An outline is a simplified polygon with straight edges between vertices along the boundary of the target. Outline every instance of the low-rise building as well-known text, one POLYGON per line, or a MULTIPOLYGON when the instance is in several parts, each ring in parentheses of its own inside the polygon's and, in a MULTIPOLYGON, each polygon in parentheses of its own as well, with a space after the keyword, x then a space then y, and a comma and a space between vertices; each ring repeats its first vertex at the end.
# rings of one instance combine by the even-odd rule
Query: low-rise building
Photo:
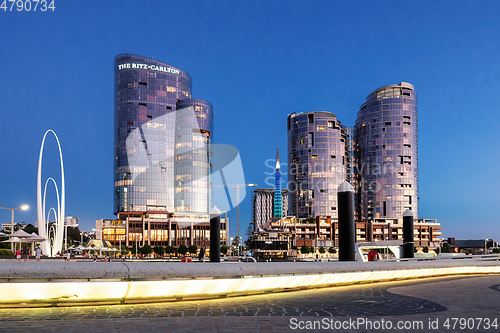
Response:
MULTIPOLYGON (((176 247, 182 244, 187 246, 194 245, 198 247, 209 245, 210 237, 210 223, 208 219, 201 218, 197 215, 192 216, 186 215, 173 214, 165 211, 157 211, 137 212, 132 211, 118 213, 117 219, 101 219, 96 221, 96 238, 108 241, 114 245, 122 244, 131 247, 137 242, 141 247, 147 244, 152 247, 157 246, 171 246, 176 247)), ((228 232, 229 220, 225 211, 221 216, 221 245, 229 245, 228 238, 228 232)))
MULTIPOLYGON (((285 247, 287 256, 292 255, 292 248, 299 248, 303 245, 318 248, 338 247, 338 221, 332 221, 330 216, 320 216, 303 220, 290 216, 281 219, 273 218, 264 224, 261 232, 256 232, 251 240, 252 251, 264 257, 271 257, 275 255, 285 257, 285 247), (288 242, 287 246, 283 246, 282 242, 288 242)), ((367 242, 397 240, 403 240, 403 218, 398 219, 377 219, 367 222, 355 222, 356 236, 356 242, 367 242)), ((414 247, 419 248, 427 247, 431 249, 439 247, 442 234, 442 228, 436 219, 419 219, 414 221, 414 247)))
POLYGON ((491 253, 492 248, 498 248, 498 243, 492 239, 481 239, 471 240, 473 239, 465 240, 457 240, 454 238, 448 238, 446 242, 443 245, 443 247, 448 247, 450 252, 472 254, 480 254, 491 253))

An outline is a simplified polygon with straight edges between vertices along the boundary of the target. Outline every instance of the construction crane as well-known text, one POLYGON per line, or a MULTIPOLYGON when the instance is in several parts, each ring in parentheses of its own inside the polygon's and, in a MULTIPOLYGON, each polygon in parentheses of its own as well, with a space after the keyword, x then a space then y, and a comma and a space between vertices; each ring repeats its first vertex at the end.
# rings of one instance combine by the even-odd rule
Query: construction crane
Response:
POLYGON ((233 185, 212 185, 212 187, 221 188, 235 188, 236 190, 236 207, 237 211, 236 222, 236 236, 239 243, 239 199, 240 187, 258 187, 258 185, 256 184, 237 184, 233 185))

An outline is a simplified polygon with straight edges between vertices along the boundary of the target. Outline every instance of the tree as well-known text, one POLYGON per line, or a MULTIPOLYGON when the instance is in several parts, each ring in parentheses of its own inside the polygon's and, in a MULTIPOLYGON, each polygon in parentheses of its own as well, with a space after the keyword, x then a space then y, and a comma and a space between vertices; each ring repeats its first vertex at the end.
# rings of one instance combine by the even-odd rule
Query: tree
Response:
POLYGON ((325 247, 321 247, 318 249, 319 253, 323 254, 327 251, 323 248, 325 247))
POLYGON ((35 228, 32 224, 28 224, 23 230, 28 233, 30 234, 34 232, 34 233, 38 234, 38 228, 35 228))
POLYGON ((183 244, 179 246, 177 250, 177 253, 184 256, 187 253, 188 249, 184 244, 183 244))
POLYGON ((426 245, 424 248, 423 246, 423 251, 424 253, 428 253, 429 249, 426 245))
POLYGON ((148 255, 152 253, 153 251, 153 250, 150 245, 146 244, 140 249, 141 254, 148 255))
POLYGON ((225 255, 227 255, 228 250, 228 246, 224 245, 223 244, 220 248, 220 252, 225 255))
POLYGON ((133 244, 131 252, 133 256, 134 255, 135 257, 136 253, 138 254, 141 253, 138 246, 136 248, 136 244, 133 244))
POLYGON ((330 247, 328 250, 329 253, 333 254, 337 253, 337 251, 334 247, 330 247))
POLYGON ((309 247, 306 245, 302 245, 300 248, 300 252, 303 254, 307 254, 311 252, 309 247))
POLYGON ((171 258, 171 254, 175 252, 175 248, 172 246, 167 245, 165 248, 165 253, 169 254, 171 258))
POLYGON ((192 254, 196 254, 198 250, 197 246, 193 245, 190 245, 188 248, 189 253, 192 254))
POLYGON ((165 248, 161 247, 163 246, 157 245, 156 245, 153 250, 158 256, 163 257, 164 251, 165 253, 165 248))
POLYGON ((121 248, 120 254, 123 255, 127 255, 130 251, 128 247, 124 244, 123 245, 122 243, 121 248))
POLYGON ((500 248, 496 248, 491 251, 494 253, 500 253, 500 248))

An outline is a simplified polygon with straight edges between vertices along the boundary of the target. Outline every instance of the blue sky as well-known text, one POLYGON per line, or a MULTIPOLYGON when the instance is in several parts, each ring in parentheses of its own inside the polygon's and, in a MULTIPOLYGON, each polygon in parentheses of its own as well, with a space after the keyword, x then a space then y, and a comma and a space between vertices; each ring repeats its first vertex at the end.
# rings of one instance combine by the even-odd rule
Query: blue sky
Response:
MULTIPOLYGON (((216 143, 232 144, 240 150, 247 181, 264 187, 268 170, 265 161, 274 158, 277 141, 285 160, 286 144, 286 116, 293 112, 325 110, 335 113, 344 125, 353 125, 359 108, 368 94, 378 87, 405 81, 414 84, 419 100, 419 145, 420 217, 437 218, 443 227, 445 237, 500 239, 496 210, 499 189, 500 99, 500 26, 498 1, 201 1, 56 1, 55 12, 0 12, 0 116, 2 120, 0 135, 0 206, 15 207, 27 202, 32 208, 26 212, 16 212, 16 220, 33 223, 36 219, 36 172, 41 139, 46 129, 53 128, 61 140, 66 171, 67 215, 79 216, 82 229, 91 230, 98 218, 112 218, 113 180, 113 57, 126 52, 155 58, 183 69, 193 77, 193 97, 209 100, 214 106, 216 143)), ((55 144, 49 140, 43 175, 59 177, 55 144)), ((250 194, 249 190, 241 206, 241 229, 245 230, 250 220, 250 194)), ((0 222, 10 222, 10 212, 0 209, 0 222)), ((235 211, 229 213, 234 234, 235 211)))

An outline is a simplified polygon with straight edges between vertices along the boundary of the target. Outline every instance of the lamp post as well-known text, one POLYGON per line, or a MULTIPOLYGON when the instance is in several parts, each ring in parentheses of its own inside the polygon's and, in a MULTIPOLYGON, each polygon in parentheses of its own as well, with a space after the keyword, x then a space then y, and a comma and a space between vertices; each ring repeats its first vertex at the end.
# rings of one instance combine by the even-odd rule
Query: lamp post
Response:
MULTIPOLYGON (((0 207, 0 209, 4 209, 12 211, 11 212, 11 234, 14 233, 14 211, 17 210, 22 209, 20 210, 25 210, 29 209, 29 206, 25 204, 26 205, 19 206, 21 207, 14 208, 0 207)), ((14 243, 11 243, 11 249, 13 252, 13 249, 14 243)))
POLYGON ((230 240, 230 245, 229 249, 230 251, 229 256, 232 256, 233 254, 233 239, 235 238, 231 237, 230 240))
MULTIPOLYGON (((102 232, 103 230, 102 229, 98 229, 92 228, 92 230, 96 232, 99 231, 101 232, 100 242, 99 245, 100 243, 99 249, 100 247, 100 255, 98 256, 102 257, 102 247, 101 245, 103 244, 102 240, 103 236, 102 238, 102 232)), ((97 239, 97 234, 96 237, 97 239)))

